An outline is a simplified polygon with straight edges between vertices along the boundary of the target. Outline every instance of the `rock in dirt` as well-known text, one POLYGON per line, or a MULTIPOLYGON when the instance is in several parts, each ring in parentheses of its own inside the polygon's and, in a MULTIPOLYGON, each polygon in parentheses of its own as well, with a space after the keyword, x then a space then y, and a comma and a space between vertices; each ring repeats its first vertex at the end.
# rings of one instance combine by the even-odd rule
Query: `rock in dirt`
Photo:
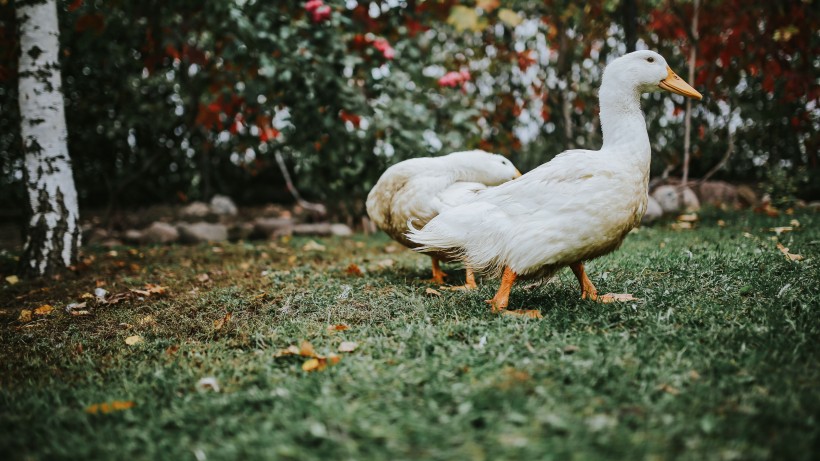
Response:
POLYGON ((285 235, 290 235, 295 221, 289 217, 280 217, 276 218, 270 217, 258 217, 253 222, 253 234, 259 236, 265 237, 285 235))
POLYGON ((179 213, 182 218, 187 219, 200 219, 204 218, 210 214, 210 207, 203 202, 195 201, 182 208, 179 213))
POLYGON ((210 211, 215 214, 221 216, 225 215, 230 216, 234 216, 238 214, 238 208, 230 197, 222 195, 214 195, 210 202, 210 211))
POLYGON ((228 227, 222 224, 203 222, 197 222, 195 223, 181 223, 177 225, 181 240, 187 243, 214 242, 224 241, 228 239, 228 227))
POLYGON ((664 213, 677 213, 679 210, 681 205, 681 201, 676 187, 671 185, 662 185, 654 190, 651 195, 657 202, 660 206, 664 213))
POLYGON ((721 208, 735 208, 739 206, 738 191, 736 187, 724 181, 704 181, 698 186, 697 191, 701 203, 721 208))
POLYGON ((663 213, 663 210, 658 202, 654 198, 650 196, 648 199, 646 212, 645 213, 641 220, 641 224, 647 224, 652 222, 662 217, 663 213))
POLYGON ((142 243, 149 243, 164 244, 176 242, 180 238, 180 234, 176 227, 168 223, 158 221, 153 223, 148 227, 142 231, 141 238, 137 239, 142 243))
POLYGON ((330 227, 331 234, 335 236, 349 236, 353 235, 353 231, 348 225, 341 223, 332 223, 330 227))
POLYGON ((688 212, 696 212, 700 210, 701 206, 697 196, 693 190, 688 187, 681 189, 681 199, 683 207, 683 211, 688 212))

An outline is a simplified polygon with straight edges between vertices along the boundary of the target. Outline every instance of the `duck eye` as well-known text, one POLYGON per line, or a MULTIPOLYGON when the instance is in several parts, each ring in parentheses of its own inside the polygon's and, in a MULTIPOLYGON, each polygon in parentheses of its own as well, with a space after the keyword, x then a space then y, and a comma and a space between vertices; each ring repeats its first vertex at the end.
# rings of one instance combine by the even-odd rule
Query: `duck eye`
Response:
POLYGON ((651 63, 653 63, 655 61, 653 57, 649 57, 645 59, 647 60, 647 61, 651 63))

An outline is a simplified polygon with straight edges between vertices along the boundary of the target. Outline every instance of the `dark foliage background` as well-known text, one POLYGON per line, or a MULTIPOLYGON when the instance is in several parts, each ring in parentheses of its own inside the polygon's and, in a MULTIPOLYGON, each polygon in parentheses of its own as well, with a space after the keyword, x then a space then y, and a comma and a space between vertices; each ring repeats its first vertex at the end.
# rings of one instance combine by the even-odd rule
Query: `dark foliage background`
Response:
MULTIPOLYGON (((596 90, 606 59, 626 52, 624 23, 634 24, 639 47, 656 48, 682 76, 686 76, 689 47, 697 47, 695 85, 707 96, 694 106, 691 177, 703 175, 725 155, 731 133, 736 149, 718 177, 741 181, 765 181, 776 194, 796 193, 808 199, 820 197, 818 168, 820 23, 814 1, 752 2, 729 0, 706 2, 700 6, 697 40, 691 33, 692 1, 509 1, 394 1, 378 2, 326 0, 331 14, 315 19, 302 1, 170 1, 68 0, 60 2, 64 82, 70 146, 82 206, 117 208, 209 198, 215 192, 227 194, 244 204, 290 200, 274 158, 280 152, 305 196, 328 204, 338 215, 359 215, 365 194, 388 165, 406 158, 478 147, 508 155, 524 172, 569 147, 599 147, 596 90), (442 86, 438 79, 450 72, 469 71, 469 79, 454 86, 442 86), (635 16, 623 13, 627 3, 635 3, 635 16)), ((0 208, 19 209, 23 197, 15 70, 17 57, 14 2, 2 2, 0 12, 0 208)), ((654 145, 653 174, 680 174, 684 132, 682 99, 652 94, 644 104, 654 145)))

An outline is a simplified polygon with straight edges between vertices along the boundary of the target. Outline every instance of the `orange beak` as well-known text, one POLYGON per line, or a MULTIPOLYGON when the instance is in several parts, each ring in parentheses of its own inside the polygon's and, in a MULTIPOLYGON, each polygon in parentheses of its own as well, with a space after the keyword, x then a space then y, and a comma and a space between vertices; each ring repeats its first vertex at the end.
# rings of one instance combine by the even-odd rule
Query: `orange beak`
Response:
POLYGON ((515 173, 514 179, 522 176, 522 173, 516 168, 515 170, 516 174, 515 173))
POLYGON ((668 74, 666 78, 659 83, 659 87, 665 90, 688 97, 694 98, 700 100, 702 99, 702 95, 676 74, 671 68, 667 66, 668 74))

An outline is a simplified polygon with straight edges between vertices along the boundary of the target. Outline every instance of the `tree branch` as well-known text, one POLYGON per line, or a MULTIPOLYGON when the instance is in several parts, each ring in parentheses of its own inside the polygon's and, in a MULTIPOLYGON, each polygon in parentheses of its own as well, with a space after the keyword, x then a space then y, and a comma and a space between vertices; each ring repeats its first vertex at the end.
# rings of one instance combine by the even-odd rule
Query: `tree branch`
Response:
POLYGON ((312 211, 320 215, 325 215, 327 211, 325 206, 322 204, 309 202, 303 199, 298 190, 293 183, 281 152, 277 150, 275 153, 275 158, 279 168, 285 180, 287 188, 297 202, 297 204, 308 210, 312 211))

